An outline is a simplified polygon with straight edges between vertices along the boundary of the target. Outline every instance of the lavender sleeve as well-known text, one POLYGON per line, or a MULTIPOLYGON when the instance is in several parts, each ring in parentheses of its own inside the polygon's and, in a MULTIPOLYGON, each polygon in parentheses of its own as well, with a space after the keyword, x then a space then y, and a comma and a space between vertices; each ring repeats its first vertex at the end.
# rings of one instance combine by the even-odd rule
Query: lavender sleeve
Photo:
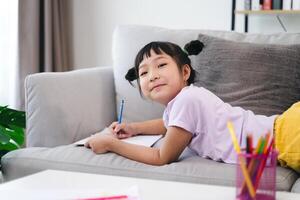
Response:
POLYGON ((170 110, 169 115, 169 120, 167 125, 170 126, 174 126, 182 128, 189 132, 193 134, 195 134, 195 133, 200 122, 200 109, 199 100, 198 102, 192 97, 190 93, 186 92, 188 93, 184 93, 177 98, 176 99, 173 104, 170 110))

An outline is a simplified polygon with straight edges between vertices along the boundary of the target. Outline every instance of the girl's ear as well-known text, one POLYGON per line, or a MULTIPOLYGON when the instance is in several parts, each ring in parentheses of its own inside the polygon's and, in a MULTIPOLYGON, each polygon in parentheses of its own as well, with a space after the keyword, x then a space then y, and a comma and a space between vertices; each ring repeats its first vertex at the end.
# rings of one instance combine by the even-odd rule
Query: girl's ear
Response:
POLYGON ((191 69, 189 65, 187 64, 185 64, 182 69, 182 72, 184 81, 187 81, 189 78, 191 73, 191 69))

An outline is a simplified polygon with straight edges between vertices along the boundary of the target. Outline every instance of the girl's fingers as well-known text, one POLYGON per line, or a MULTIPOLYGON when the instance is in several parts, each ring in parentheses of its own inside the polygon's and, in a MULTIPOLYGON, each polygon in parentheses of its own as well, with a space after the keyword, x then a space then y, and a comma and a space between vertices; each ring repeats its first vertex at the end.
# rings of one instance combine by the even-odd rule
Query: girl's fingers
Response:
POLYGON ((116 125, 113 130, 115 133, 119 132, 120 130, 119 126, 117 125, 116 125))
POLYGON ((116 121, 112 123, 112 126, 115 126, 119 123, 116 121))
POLYGON ((124 123, 119 124, 118 122, 113 122, 110 127, 111 127, 111 130, 113 134, 114 135, 118 138, 120 139, 127 138, 129 136, 125 129, 126 129, 126 124, 124 123))
POLYGON ((125 125, 126 124, 117 124, 114 129, 114 132, 118 133, 120 131, 123 129, 124 129, 125 125))
POLYGON ((109 128, 114 129, 115 127, 118 123, 119 122, 113 122, 109 127, 109 128))
POLYGON ((121 139, 127 138, 127 134, 121 133, 119 135, 118 133, 118 138, 121 139))
POLYGON ((114 136, 115 134, 114 129, 112 127, 108 127, 110 134, 111 132, 114 136))
POLYGON ((120 139, 124 139, 130 137, 131 137, 130 134, 121 130, 120 132, 119 132, 117 137, 120 139))
POLYGON ((90 148, 90 146, 89 142, 87 142, 83 145, 87 148, 90 148))

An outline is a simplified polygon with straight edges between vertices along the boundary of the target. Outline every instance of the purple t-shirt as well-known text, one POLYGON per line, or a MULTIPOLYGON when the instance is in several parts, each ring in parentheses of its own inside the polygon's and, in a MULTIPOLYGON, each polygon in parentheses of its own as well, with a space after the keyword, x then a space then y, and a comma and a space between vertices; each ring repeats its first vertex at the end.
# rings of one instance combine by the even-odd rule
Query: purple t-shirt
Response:
POLYGON ((253 135, 253 144, 256 145, 260 136, 270 132, 273 136, 273 126, 276 115, 269 117, 261 115, 255 115, 252 111, 246 110, 240 107, 234 107, 224 102, 214 94, 202 87, 198 87, 191 85, 182 89, 178 95, 168 103, 163 115, 163 119, 165 127, 176 126, 186 130, 192 134, 192 139, 189 145, 189 148, 196 152, 199 156, 209 158, 218 161, 223 161, 227 163, 236 163, 236 152, 235 152, 230 134, 227 128, 227 123, 229 120, 233 123, 237 138, 240 144, 241 148, 245 148, 246 144, 246 137, 249 132, 253 135))

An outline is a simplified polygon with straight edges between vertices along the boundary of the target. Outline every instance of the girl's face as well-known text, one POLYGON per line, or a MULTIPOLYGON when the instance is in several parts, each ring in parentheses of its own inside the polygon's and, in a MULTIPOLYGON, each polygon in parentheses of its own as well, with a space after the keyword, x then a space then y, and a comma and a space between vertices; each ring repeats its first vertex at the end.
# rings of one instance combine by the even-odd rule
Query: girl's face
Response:
POLYGON ((160 103, 166 106, 181 90, 181 89, 187 85, 187 81, 190 75, 190 69, 188 65, 183 66, 182 70, 180 71, 175 61, 168 55, 164 53, 160 54, 156 54, 155 52, 151 50, 151 56, 147 58, 146 56, 140 64, 139 67, 139 75, 141 90, 144 96, 152 100, 160 103))

